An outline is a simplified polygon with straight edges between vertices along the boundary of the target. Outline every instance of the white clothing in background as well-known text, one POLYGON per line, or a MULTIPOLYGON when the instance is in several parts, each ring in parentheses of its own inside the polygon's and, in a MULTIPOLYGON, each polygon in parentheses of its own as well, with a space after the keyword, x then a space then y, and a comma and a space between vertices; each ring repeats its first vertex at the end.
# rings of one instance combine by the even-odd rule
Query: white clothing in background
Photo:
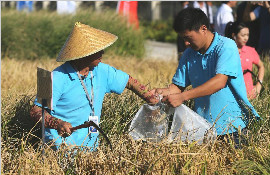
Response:
POLYGON ((224 36, 225 34, 225 30, 227 23, 231 21, 232 22, 234 22, 233 11, 231 7, 226 4, 223 3, 219 9, 218 10, 216 16, 214 25, 215 31, 219 33, 219 34, 224 36))
POLYGON ((74 1, 57 1, 57 13, 60 14, 75 14, 76 12, 76 2, 74 1))
POLYGON ((199 1, 194 1, 193 6, 195 8, 200 8, 207 16, 209 18, 210 24, 213 24, 213 18, 212 7, 208 5, 208 9, 209 11, 207 14, 207 6, 206 2, 203 2, 203 6, 201 7, 199 3, 197 2, 199 1), (209 12, 209 17, 208 15, 209 12))

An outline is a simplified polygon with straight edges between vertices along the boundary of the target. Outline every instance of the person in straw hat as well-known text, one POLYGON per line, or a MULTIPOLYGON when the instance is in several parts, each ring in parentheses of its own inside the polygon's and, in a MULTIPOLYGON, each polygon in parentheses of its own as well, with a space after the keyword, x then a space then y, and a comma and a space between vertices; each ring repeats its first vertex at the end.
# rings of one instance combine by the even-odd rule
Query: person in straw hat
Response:
MULTIPOLYGON (((153 92, 149 91, 135 79, 124 72, 101 62, 102 56, 104 52, 103 50, 111 45, 116 41, 118 37, 112 34, 89 26, 81 23, 77 22, 71 32, 57 57, 56 61, 65 63, 53 70, 53 85, 52 110, 48 110, 45 115, 45 138, 47 143, 51 142, 57 149, 64 139, 66 144, 70 145, 91 147, 92 148, 97 148, 98 132, 93 128, 84 128, 71 132, 70 128, 77 126, 89 120, 99 122, 100 118, 103 100, 106 93, 115 93, 120 94, 127 88, 132 91, 147 102, 151 104, 157 103, 158 99, 154 96, 153 92)), ((31 110, 30 115, 33 120, 38 122, 42 116, 40 105, 36 98, 35 104, 31 110)))

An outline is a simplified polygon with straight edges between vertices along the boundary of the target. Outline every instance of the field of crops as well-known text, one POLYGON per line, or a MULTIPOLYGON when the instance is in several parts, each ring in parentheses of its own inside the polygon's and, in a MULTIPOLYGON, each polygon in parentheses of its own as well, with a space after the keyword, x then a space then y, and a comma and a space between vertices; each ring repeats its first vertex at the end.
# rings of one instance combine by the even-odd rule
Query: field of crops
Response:
MULTIPOLYGON (((236 174, 270 174, 270 116, 269 112, 270 106, 270 65, 269 58, 264 58, 265 64, 265 76, 264 80, 265 90, 258 99, 251 101, 262 120, 251 127, 249 137, 249 144, 241 149, 236 149, 233 144, 223 143, 216 141, 199 145, 195 143, 182 143, 172 144, 162 143, 136 142, 130 138, 127 132, 131 121, 140 107, 145 102, 127 89, 121 95, 109 94, 105 96, 101 118, 101 126, 112 142, 113 150, 108 147, 101 136, 100 145, 97 152, 69 151, 64 147, 56 151, 46 148, 43 156, 41 149, 41 130, 30 120, 29 112, 37 91, 37 79, 36 74, 37 66, 51 71, 59 65, 55 60, 56 56, 75 22, 80 21, 98 28, 107 30, 119 36, 118 41, 111 47, 105 50, 103 62, 111 65, 126 72, 144 84, 149 88, 164 87, 171 83, 172 77, 177 67, 177 62, 168 62, 143 59, 144 49, 143 42, 145 38, 143 30, 135 31, 125 25, 125 21, 111 12, 102 13, 102 15, 87 11, 73 16, 68 15, 60 16, 55 13, 41 12, 29 14, 21 14, 15 11, 9 11, 1 10, 1 17, 1 126, 1 174, 57 174, 65 174, 69 175, 78 174, 184 174, 190 175, 203 174, 227 175, 236 174)), ((185 104, 191 107, 193 102, 189 101, 185 104)))
MULTIPOLYGON (((5 58, 1 60, 1 101, 2 105, 1 112, 2 141, 1 144, 1 173, 6 174, 270 174, 270 149, 269 112, 270 102, 269 87, 267 87, 261 98, 251 101, 261 116, 263 120, 254 127, 251 132, 250 145, 245 146, 241 149, 235 149, 233 145, 221 143, 217 141, 201 145, 181 143, 176 144, 135 142, 128 136, 127 132, 130 122, 139 108, 144 102, 131 92, 125 90, 123 94, 119 95, 112 94, 106 96, 103 106, 102 117, 102 127, 108 135, 111 140, 114 149, 111 151, 107 145, 102 142, 97 152, 78 152, 75 154, 66 151, 66 148, 62 148, 55 152, 47 147, 43 158, 40 149, 40 132, 29 119, 29 111, 36 93, 36 68, 41 67, 51 71, 60 64, 53 59, 47 59, 32 61, 11 59, 5 58)), ((165 86, 169 84, 177 66, 177 62, 165 62, 146 60, 139 61, 135 58, 130 57, 123 59, 122 57, 104 54, 103 62, 107 63, 132 75, 151 88, 165 86)), ((270 64, 266 63, 266 75, 269 79, 270 64)))

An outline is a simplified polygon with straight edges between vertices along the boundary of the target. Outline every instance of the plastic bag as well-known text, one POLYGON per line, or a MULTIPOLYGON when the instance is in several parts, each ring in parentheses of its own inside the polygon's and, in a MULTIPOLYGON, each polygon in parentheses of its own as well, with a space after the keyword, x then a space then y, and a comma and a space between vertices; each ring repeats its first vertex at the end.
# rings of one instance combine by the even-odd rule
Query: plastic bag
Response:
POLYGON ((205 140, 212 140, 216 139, 216 134, 217 136, 216 130, 212 125, 212 124, 185 105, 183 104, 176 108, 175 107, 175 111, 171 128, 170 133, 168 136, 168 142, 176 142, 180 140, 183 141, 197 141, 197 143, 201 144, 205 140))
POLYGON ((129 133, 135 141, 140 139, 149 141, 158 142, 164 139, 168 134, 168 116, 173 114, 174 113, 174 109, 160 103, 159 103, 154 106, 151 106, 147 104, 144 104, 139 110, 132 121, 129 129, 129 133))
POLYGON ((204 139, 216 139, 216 132, 214 127, 209 122, 192 110, 183 104, 176 108, 169 107, 163 103, 159 103, 154 106, 147 105, 149 104, 144 104, 139 110, 132 121, 129 129, 129 133, 134 140, 138 140, 141 139, 147 141, 158 142, 163 141, 168 143, 182 141, 197 141, 200 145, 204 139), (173 114, 172 123, 170 123, 169 119, 173 114))

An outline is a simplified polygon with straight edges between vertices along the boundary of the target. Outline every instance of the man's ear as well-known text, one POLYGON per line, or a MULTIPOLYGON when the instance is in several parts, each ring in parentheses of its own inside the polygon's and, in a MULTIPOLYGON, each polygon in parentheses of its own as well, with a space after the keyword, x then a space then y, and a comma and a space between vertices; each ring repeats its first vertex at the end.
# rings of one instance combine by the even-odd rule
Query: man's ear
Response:
POLYGON ((207 25, 203 25, 199 28, 203 31, 201 32, 205 32, 209 29, 205 26, 207 25))

